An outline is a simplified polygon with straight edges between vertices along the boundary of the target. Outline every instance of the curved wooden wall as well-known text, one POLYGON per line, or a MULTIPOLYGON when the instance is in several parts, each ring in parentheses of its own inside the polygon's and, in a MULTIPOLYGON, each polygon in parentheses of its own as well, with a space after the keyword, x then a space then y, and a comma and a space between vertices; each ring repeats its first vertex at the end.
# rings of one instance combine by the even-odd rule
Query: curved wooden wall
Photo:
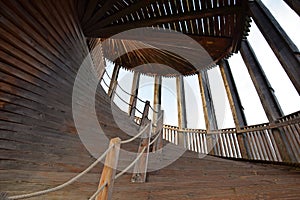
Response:
POLYGON ((74 127, 72 116, 72 89, 77 70, 88 51, 86 43, 78 22, 75 16, 73 1, 26 1, 0 1, 0 75, 1 79, 0 90, 0 146, 0 167, 6 169, 28 168, 33 170, 37 169, 49 171, 67 170, 79 171, 81 165, 75 157, 74 151, 80 152, 87 161, 92 160, 81 144, 74 127))

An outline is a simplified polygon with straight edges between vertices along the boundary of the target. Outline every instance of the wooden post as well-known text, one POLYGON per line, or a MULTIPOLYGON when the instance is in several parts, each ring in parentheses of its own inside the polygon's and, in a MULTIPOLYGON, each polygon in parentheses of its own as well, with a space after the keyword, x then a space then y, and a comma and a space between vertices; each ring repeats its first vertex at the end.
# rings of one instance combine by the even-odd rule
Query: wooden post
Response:
MULTIPOLYGON (((211 94, 207 71, 202 71, 198 73, 198 78, 201 96, 203 108, 203 110, 205 122, 207 132, 218 129, 216 117, 214 107, 211 94)), ((216 136, 211 134, 207 134, 207 146, 210 154, 214 155, 217 154, 217 150, 215 146, 216 142, 216 136)))
POLYGON ((284 0, 289 6, 289 7, 295 11, 298 15, 299 17, 300 15, 300 1, 298 0, 284 0))
POLYGON ((114 90, 116 87, 116 85, 119 73, 120 67, 119 65, 115 64, 115 65, 111 79, 110 85, 108 91, 108 96, 111 97, 112 97, 114 90))
POLYGON ((300 96, 300 66, 299 51, 295 44, 293 43, 270 12, 264 5, 260 0, 250 1, 249 6, 251 15, 258 27, 280 62, 300 96))
MULTIPOLYGON (((155 137, 155 133, 156 134, 159 127, 159 122, 157 121, 161 113, 161 101, 162 83, 162 78, 163 77, 155 75, 154 92, 154 98, 153 100, 154 110, 158 112, 158 113, 153 112, 153 117, 152 124, 153 122, 152 133, 153 137, 155 137)), ((152 151, 156 151, 159 138, 157 141, 153 143, 152 147, 152 151)))
POLYGON ((242 41, 240 52, 245 63, 253 83, 258 94, 263 107, 270 122, 272 122, 279 118, 283 116, 283 113, 272 88, 265 74, 248 41, 242 41))
POLYGON ((118 80, 114 81, 110 87, 111 87, 111 89, 108 94, 108 96, 112 99, 110 100, 114 100, 116 90, 118 85, 118 81, 116 81, 118 80))
MULTIPOLYGON (((162 77, 160 76, 155 76, 154 91, 154 97, 153 101, 154 109, 155 111, 160 112, 161 108, 161 98, 162 82, 162 77)), ((160 113, 157 113, 153 112, 153 120, 152 120, 155 126, 156 120, 157 122, 158 114, 160 113)))
POLYGON ((131 93, 132 96, 130 98, 130 104, 131 106, 129 108, 129 115, 133 117, 135 116, 135 113, 136 109, 135 109, 137 101, 138 92, 140 79, 140 73, 138 72, 134 72, 132 84, 131 93))
POLYGON ((160 134, 160 135, 157 141, 157 144, 155 145, 156 147, 155 151, 160 150, 163 148, 163 128, 164 116, 164 112, 162 109, 160 113, 162 117, 159 124, 157 125, 157 129, 161 132, 157 133, 160 134))
MULTIPOLYGON (((149 150, 149 146, 151 135, 152 128, 150 124, 149 128, 150 129, 143 134, 142 133, 140 144, 138 149, 138 153, 141 153, 145 147, 147 148, 143 154, 140 158, 135 165, 133 173, 131 180, 131 182, 138 182, 142 183, 146 181, 146 179, 147 173, 146 175, 148 160, 149 150)), ((151 122, 147 117, 148 115, 150 104, 149 100, 148 102, 147 100, 144 108, 143 115, 143 117, 142 115, 140 130, 141 130, 151 122)))
POLYGON ((103 169, 99 185, 98 187, 100 188, 105 182, 107 182, 107 186, 100 192, 96 198, 96 200, 108 200, 112 198, 112 194, 115 176, 117 166, 119 157, 120 145, 121 139, 119 138, 115 138, 111 139, 109 146, 115 145, 114 146, 108 153, 105 160, 105 164, 103 169))
MULTIPOLYGON (((254 53, 248 41, 242 41, 241 45, 241 49, 240 51, 245 63, 251 78, 258 94, 263 107, 268 118, 271 123, 275 121, 279 118, 283 116, 283 113, 279 104, 274 94, 274 91, 270 85, 269 81, 265 75, 263 70, 254 53)), ((289 156, 291 155, 291 150, 289 146, 286 138, 283 132, 282 132, 277 129, 273 131, 276 142, 281 154, 284 161, 289 162, 293 159, 289 156), (278 145, 280 144, 286 144, 284 145, 278 145)))
MULTIPOLYGON (((232 114, 236 128, 236 130, 240 130, 240 128, 246 126, 247 124, 242 105, 236 86, 231 70, 229 64, 227 60, 221 60, 219 63, 221 73, 225 88, 229 102, 232 113, 232 114)), ((249 154, 249 150, 250 150, 245 139, 244 134, 238 134, 237 136, 240 148, 241 153, 243 158, 247 159, 249 154)))
MULTIPOLYGON (((176 78, 177 97, 178 115, 178 125, 179 129, 187 128, 187 124, 186 109, 185 93, 183 76, 179 76, 177 77, 176 78)), ((182 147, 186 147, 186 138, 184 133, 180 132, 178 132, 178 145, 182 147)))
POLYGON ((147 120, 148 118, 149 110, 150 106, 150 102, 148 101, 147 100, 144 107, 143 114, 141 120, 140 126, 146 125, 145 124, 149 121, 147 120))
POLYGON ((157 135, 160 134, 160 137, 159 135, 157 139, 153 144, 151 149, 153 153, 154 152, 158 150, 162 149, 163 145, 163 135, 162 137, 163 126, 164 112, 162 109, 160 112, 159 110, 158 116, 160 117, 158 121, 157 121, 155 126, 152 129, 152 138, 156 138, 157 135))

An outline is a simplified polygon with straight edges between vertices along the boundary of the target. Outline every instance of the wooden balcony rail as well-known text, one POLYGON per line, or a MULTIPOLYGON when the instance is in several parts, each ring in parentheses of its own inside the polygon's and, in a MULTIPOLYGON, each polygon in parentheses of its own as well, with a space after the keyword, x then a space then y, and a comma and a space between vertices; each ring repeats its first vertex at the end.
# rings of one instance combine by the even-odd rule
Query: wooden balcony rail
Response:
POLYGON ((272 123, 266 123, 252 126, 242 127, 239 131, 234 128, 215 130, 208 132, 206 130, 196 129, 185 129, 181 130, 175 126, 164 125, 163 134, 164 139, 175 144, 178 144, 178 132, 185 133, 187 149, 196 152, 206 154, 211 154, 222 157, 237 158, 241 158, 245 159, 277 162, 300 163, 300 113, 299 111, 281 118, 272 123), (241 145, 247 146, 247 156, 242 156, 241 149, 241 145), (279 136, 283 138, 284 143, 279 144, 278 140, 275 139, 279 136), (238 137, 244 137, 246 144, 241 144, 238 137), (281 149, 282 144, 286 146, 287 153, 281 149), (216 141, 214 145, 212 142, 212 137, 216 141), (285 158, 291 158, 288 160, 285 158))

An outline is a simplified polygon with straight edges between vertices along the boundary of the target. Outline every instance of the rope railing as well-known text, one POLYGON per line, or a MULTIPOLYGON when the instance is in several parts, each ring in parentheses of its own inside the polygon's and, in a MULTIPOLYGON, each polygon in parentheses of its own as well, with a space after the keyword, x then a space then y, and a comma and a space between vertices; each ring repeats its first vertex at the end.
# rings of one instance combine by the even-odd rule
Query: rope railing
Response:
MULTIPOLYGON (((87 173, 97 165, 110 151, 115 145, 111 145, 100 157, 83 171, 74 177, 62 184, 55 187, 27 194, 19 195, 18 195, 7 197, 7 199, 12 200, 24 199, 29 198, 35 197, 43 195, 60 190, 68 186, 76 181, 87 173)), ((144 153, 146 149, 156 141, 160 135, 161 134, 157 134, 157 135, 154 140, 153 140, 149 143, 147 147, 144 147, 135 160, 123 170, 123 171, 116 175, 115 179, 119 178, 121 176, 129 170, 139 160, 144 153)), ((129 139, 122 141, 120 141, 120 144, 125 144, 133 141, 139 137, 152 125, 151 120, 138 134, 129 139)), ((89 198, 91 200, 96 198, 99 194, 108 184, 107 180, 106 182, 99 187, 98 188, 96 192, 89 198)), ((117 91, 113 91, 116 96, 125 103, 130 106, 132 106, 128 103, 115 92, 117 91)), ((109 88, 107 89, 112 89, 105 81, 103 76, 102 75, 101 79, 104 84, 109 88)), ((133 96, 127 92, 117 83, 120 89, 128 95, 133 96)), ((110 80, 111 78, 105 69, 103 73, 107 75, 110 80)), ((147 102, 140 99, 140 98, 136 97, 136 99, 146 104, 147 102)), ((160 112, 154 110, 151 106, 149 106, 151 110, 155 113, 159 113, 160 112)), ((137 111, 143 115, 144 113, 145 112, 141 112, 138 108, 134 107, 137 111)), ((159 117, 157 121, 160 119, 159 117)))
POLYGON ((150 123, 146 125, 138 134, 127 140, 121 141, 121 144, 125 144, 133 141, 143 134, 145 131, 145 129, 146 131, 148 127, 149 129, 150 124, 150 123))
POLYGON ((94 200, 99 194, 107 185, 109 183, 105 182, 102 186, 98 188, 96 192, 88 199, 90 200, 94 200))
POLYGON ((160 132, 159 134, 157 134, 155 138, 148 144, 151 145, 156 141, 157 141, 157 140, 161 134, 160 132))
POLYGON ((151 105, 149 106, 151 110, 155 113, 159 113, 159 111, 156 111, 151 105))
MULTIPOLYGON (((131 94, 128 92, 123 88, 120 85, 116 80, 115 85, 111 86, 105 81, 104 76, 105 74, 112 82, 111 78, 106 70, 104 70, 103 77, 102 75, 101 80, 108 89, 108 95, 111 97, 115 95, 119 99, 125 104, 128 106, 129 106, 129 115, 132 116, 132 112, 133 110, 136 111, 142 115, 143 115, 143 112, 137 108, 136 103, 137 100, 145 104, 146 106, 147 102, 139 98, 138 96, 131 94), (116 92, 116 89, 117 87, 121 89, 120 90, 131 97, 135 97, 134 98, 133 102, 129 103, 116 92)), ((159 111, 156 111, 150 104, 149 107, 154 113, 159 113, 159 111)))
POLYGON ((148 147, 144 147, 143 149, 138 155, 134 161, 130 164, 123 170, 118 174, 115 176, 115 179, 117 179, 123 175, 125 173, 132 167, 133 167, 134 164, 136 164, 136 162, 140 159, 142 155, 145 151, 147 148, 148 147))
MULTIPOLYGON (((121 90, 122 91, 129 96, 134 97, 138 98, 136 99, 143 103, 145 103, 147 102, 143 100, 135 95, 131 94, 128 92, 122 87, 121 87, 119 83, 117 81, 117 85, 121 90)), ((104 70, 104 72, 111 81, 111 78, 106 70, 104 70)), ((105 84, 108 88, 113 89, 109 87, 107 83, 105 84)), ((102 77, 103 82, 104 80, 104 78, 102 77)))
MULTIPOLYGON (((116 93, 115 93, 118 98, 124 103, 130 106, 133 106, 131 105, 122 98, 119 96, 121 95, 119 95, 116 93)), ((141 112, 136 106, 132 108, 136 109, 135 110, 141 114, 143 114, 142 110, 141 112)), ((104 79, 102 80, 106 87, 109 88, 111 87, 106 83, 106 81, 104 79)))
POLYGON ((143 114, 143 112, 141 111, 136 107, 133 108, 141 114, 143 114))
MULTIPOLYGON (((114 146, 115 145, 111 145, 100 157, 83 171, 77 175, 66 182, 58 186, 48 189, 40 191, 27 194, 13 196, 7 197, 7 199, 12 200, 25 199, 43 195, 60 190, 73 183, 83 176, 96 166, 108 153, 114 146)), ((127 140, 124 140, 119 143, 124 144, 125 144, 133 141, 139 137, 149 128, 150 124, 149 122, 137 135, 127 140)), ((146 148, 146 146, 143 150, 131 164, 125 169, 114 178, 116 179, 118 178, 125 173, 134 165, 144 152, 146 148)), ((102 186, 98 188, 98 189, 90 198, 90 200, 94 199, 105 187, 108 183, 106 181, 102 186)))
POLYGON ((115 92, 115 95, 124 103, 129 106, 131 106, 129 103, 119 96, 119 94, 115 92))
POLYGON ((99 158, 83 171, 77 175, 66 182, 58 186, 48 189, 40 191, 27 194, 12 196, 6 198, 10 200, 14 200, 30 198, 47 194, 51 192, 54 192, 59 190, 62 189, 78 180, 80 178, 87 173, 97 165, 108 153, 114 146, 110 146, 99 158))

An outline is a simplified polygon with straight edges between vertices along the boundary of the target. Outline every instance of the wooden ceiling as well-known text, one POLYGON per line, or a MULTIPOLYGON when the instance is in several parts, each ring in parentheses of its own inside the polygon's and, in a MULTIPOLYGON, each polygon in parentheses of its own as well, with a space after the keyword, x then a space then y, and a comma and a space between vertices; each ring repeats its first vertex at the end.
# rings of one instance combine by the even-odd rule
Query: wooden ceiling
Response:
POLYGON ((145 74, 152 75, 175 76, 179 74, 188 75, 194 74, 213 65, 221 59, 234 53, 239 49, 242 38, 246 36, 248 31, 250 19, 247 15, 248 4, 248 0, 91 0, 87 1, 83 0, 78 0, 78 14, 86 37, 91 38, 102 38, 106 44, 103 49, 105 57, 127 69, 133 70, 137 70, 145 74), (134 32, 123 34, 126 31, 137 28, 142 28, 148 27, 149 32, 139 33, 134 32), (191 43, 191 37, 207 51, 204 52, 191 43), (175 32, 182 33, 189 37, 183 37, 175 32), (126 55, 121 53, 126 50, 126 55), (116 58, 119 53, 121 55, 116 58))

